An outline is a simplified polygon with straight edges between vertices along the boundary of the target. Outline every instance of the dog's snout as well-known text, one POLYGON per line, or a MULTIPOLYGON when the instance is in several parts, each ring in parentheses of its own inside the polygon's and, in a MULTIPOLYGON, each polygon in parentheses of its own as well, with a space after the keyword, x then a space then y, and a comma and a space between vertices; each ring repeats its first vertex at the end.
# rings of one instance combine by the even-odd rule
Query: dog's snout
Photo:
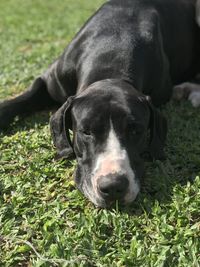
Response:
POLYGON ((100 194, 104 199, 113 200, 117 200, 122 199, 125 195, 129 185, 129 182, 126 176, 124 175, 115 175, 111 174, 113 175, 104 176, 100 177, 98 183, 98 190, 100 194))

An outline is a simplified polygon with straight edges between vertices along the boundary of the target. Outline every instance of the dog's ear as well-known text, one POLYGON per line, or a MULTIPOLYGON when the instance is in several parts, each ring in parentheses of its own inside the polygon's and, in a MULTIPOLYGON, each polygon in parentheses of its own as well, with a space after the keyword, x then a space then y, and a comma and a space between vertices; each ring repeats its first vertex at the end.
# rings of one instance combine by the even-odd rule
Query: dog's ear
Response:
POLYGON ((64 158, 70 158, 75 156, 74 153, 72 143, 70 136, 69 129, 72 129, 71 110, 73 100, 74 96, 72 96, 68 98, 68 99, 57 111, 57 112, 52 115, 50 119, 50 128, 53 139, 54 144, 57 150, 57 159, 64 158))
POLYGON ((149 147, 150 153, 152 158, 162 160, 163 160, 167 157, 165 157, 164 148, 165 143, 167 134, 167 121, 165 117, 152 105, 150 98, 147 99, 150 109, 150 120, 149 124, 150 132, 150 140, 149 147))

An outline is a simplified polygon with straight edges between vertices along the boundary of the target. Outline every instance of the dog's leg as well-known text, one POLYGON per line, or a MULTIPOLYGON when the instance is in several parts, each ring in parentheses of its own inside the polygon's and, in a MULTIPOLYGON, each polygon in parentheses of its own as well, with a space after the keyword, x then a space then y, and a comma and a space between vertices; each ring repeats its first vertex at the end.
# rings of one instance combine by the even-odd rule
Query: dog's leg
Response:
POLYGON ((6 129, 13 120, 17 115, 29 114, 29 113, 41 110, 45 108, 53 106, 55 103, 48 93, 45 82, 42 78, 41 79, 40 77, 35 80, 30 88, 22 94, 14 98, 0 103, 0 130, 6 129))
POLYGON ((180 100, 184 99, 188 99, 191 103, 193 107, 199 107, 200 105, 200 85, 198 84, 193 83, 189 82, 186 82, 179 85, 173 87, 173 99, 180 101, 180 100))

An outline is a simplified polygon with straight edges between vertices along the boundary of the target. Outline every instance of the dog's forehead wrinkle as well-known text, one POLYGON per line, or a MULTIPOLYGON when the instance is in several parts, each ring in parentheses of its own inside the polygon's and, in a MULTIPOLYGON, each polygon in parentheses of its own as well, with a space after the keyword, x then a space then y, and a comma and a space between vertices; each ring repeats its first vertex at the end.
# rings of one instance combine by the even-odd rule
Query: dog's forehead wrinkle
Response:
POLYGON ((95 106, 101 102, 99 101, 103 101, 103 103, 112 104, 116 103, 120 104, 125 107, 127 95, 132 95, 132 91, 128 91, 123 88, 123 86, 119 86, 118 84, 113 84, 112 82, 100 81, 99 81, 88 87, 87 89, 76 96, 75 103, 77 102, 79 106, 82 105, 87 105, 85 106, 91 105, 95 106))
POLYGON ((75 119, 82 127, 91 128, 96 129, 98 132, 98 129, 102 131, 104 130, 108 131, 109 130, 108 123, 109 125, 109 120, 112 119, 112 124, 116 124, 118 125, 123 122, 129 120, 129 118, 134 119, 131 115, 131 111, 128 105, 124 104, 124 100, 119 99, 114 96, 112 96, 102 103, 101 98, 101 96, 99 96, 100 100, 96 99, 91 99, 91 101, 87 101, 89 100, 83 96, 83 99, 78 99, 77 106, 76 104, 73 108, 73 112, 75 119))

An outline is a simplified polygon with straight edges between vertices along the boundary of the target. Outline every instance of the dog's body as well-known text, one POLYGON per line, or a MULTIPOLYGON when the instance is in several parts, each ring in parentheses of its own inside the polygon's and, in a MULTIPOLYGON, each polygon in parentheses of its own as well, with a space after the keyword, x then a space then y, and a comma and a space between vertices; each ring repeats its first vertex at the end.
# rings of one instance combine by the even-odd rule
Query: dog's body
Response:
POLYGON ((58 102, 62 106, 51 118, 52 135, 60 157, 68 157, 75 152, 78 163, 75 179, 80 190, 98 206, 106 206, 117 200, 128 203, 134 200, 139 190, 139 181, 143 176, 143 161, 141 156, 147 147, 148 128, 150 130, 149 150, 153 158, 163 158, 163 149, 167 130, 165 120, 154 106, 159 106, 167 102, 171 97, 173 85, 192 79, 200 70, 200 31, 195 20, 195 0, 111 0, 104 4, 85 25, 79 32, 63 53, 49 68, 41 77, 37 78, 29 90, 22 95, 12 100, 6 101, 0 104, 0 128, 5 128, 15 115, 40 109, 58 102), (70 139, 68 129, 72 127, 74 132, 73 143, 70 139), (151 96, 152 103, 148 100, 151 96))
POLYGON ((78 94, 94 82, 107 79, 121 79, 126 81, 133 85, 137 90, 142 92, 146 95, 150 95, 154 104, 159 105, 168 101, 171 96, 172 84, 176 84, 192 79, 195 74, 199 72, 199 57, 200 49, 199 45, 200 35, 200 31, 195 21, 195 1, 191 0, 163 0, 152 1, 144 0, 129 0, 124 1, 114 0, 107 3, 94 15, 80 31, 62 55, 47 71, 43 76, 50 94, 55 100, 61 103, 65 102, 68 96, 78 94))

